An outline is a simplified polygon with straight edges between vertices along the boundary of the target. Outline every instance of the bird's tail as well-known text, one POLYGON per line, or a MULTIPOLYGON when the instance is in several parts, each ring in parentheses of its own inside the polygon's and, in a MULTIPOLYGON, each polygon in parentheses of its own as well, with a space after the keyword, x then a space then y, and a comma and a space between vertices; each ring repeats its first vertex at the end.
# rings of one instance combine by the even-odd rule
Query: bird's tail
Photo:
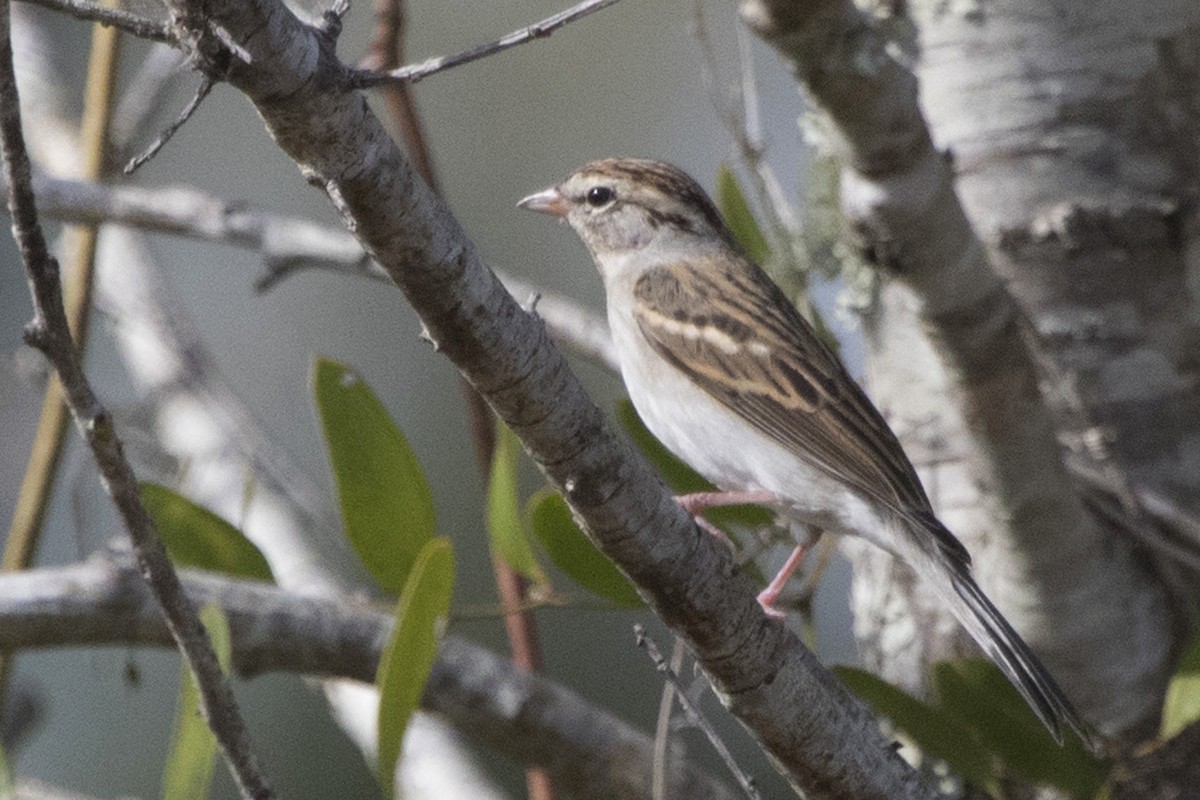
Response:
POLYGON ((969 557, 958 541, 931 514, 917 519, 907 518, 911 524, 919 527, 910 543, 917 551, 905 558, 917 571, 921 578, 935 589, 960 623, 1015 687, 1061 746, 1063 725, 1074 730, 1090 749, 1095 749, 1095 741, 1090 730, 1048 671, 984 593, 972 577, 969 557))

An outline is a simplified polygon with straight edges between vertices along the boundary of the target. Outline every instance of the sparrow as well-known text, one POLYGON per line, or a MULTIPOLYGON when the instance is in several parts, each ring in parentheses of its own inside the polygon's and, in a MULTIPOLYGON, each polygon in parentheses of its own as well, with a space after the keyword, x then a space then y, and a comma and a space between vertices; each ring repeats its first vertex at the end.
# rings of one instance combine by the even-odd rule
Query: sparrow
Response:
MULTIPOLYGON (((729 502, 756 502, 772 508, 800 532, 815 529, 862 537, 908 564, 928 584, 1011 682, 1061 745, 1064 724, 1091 741, 1084 723, 1055 680, 973 580, 969 552, 937 518, 915 470, 881 414, 777 285, 742 253, 714 204, 696 181, 672 164, 636 158, 611 158, 587 163, 558 185, 521 199, 518 206, 564 219, 583 240, 605 285, 607 316, 628 395, 646 425, 666 447, 726 493, 724 502, 711 495, 680 500, 694 514, 699 506, 729 502)), ((802 543, 759 599, 768 613, 776 596, 804 555, 802 543)))

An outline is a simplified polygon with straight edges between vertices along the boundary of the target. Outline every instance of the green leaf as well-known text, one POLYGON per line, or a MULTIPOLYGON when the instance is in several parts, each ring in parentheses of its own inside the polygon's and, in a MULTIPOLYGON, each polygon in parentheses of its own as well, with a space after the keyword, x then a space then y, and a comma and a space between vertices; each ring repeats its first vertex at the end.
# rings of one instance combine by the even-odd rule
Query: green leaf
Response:
POLYGON ((840 680, 879 714, 886 718, 910 736, 925 755, 945 761, 959 776, 992 793, 997 794, 998 778, 988 752, 972 736, 969 730, 951 715, 912 696, 870 673, 863 670, 844 666, 836 666, 831 669, 840 680))
POLYGON ((400 594, 395 613, 395 626, 378 665, 376 683, 380 693, 377 729, 379 780, 386 798, 393 797, 395 767, 408 721, 418 705, 437 653, 440 621, 448 615, 454 584, 454 559, 449 539, 441 537, 429 541, 420 551, 400 594))
POLYGON ((1194 635, 1181 657, 1168 686, 1162 712, 1162 718, 1159 737, 1164 740, 1170 739, 1190 724, 1200 719, 1200 630, 1194 635))
POLYGON ((748 258, 758 264, 765 264, 771 255, 769 243, 761 231, 734 173, 727 165, 721 164, 717 174, 717 201, 719 209, 728 227, 748 258))
POLYGON ((940 706, 970 728, 985 747, 1000 757, 1009 768, 1034 782, 1057 787, 1078 798, 1092 798, 1105 779, 1106 770, 1099 760, 1092 756, 1073 733, 1066 732, 1064 745, 1060 747, 1016 690, 997 667, 985 658, 947 660, 934 664, 931 681, 940 706))
POLYGON ((258 549, 238 530, 220 517, 177 493, 161 485, 146 482, 139 485, 141 499, 154 523, 170 557, 179 565, 196 567, 244 578, 272 581, 273 575, 267 562, 258 549))
POLYGON ((533 553, 521 515, 518 494, 518 459, 521 449, 519 441, 503 422, 497 421, 496 437, 486 504, 486 521, 493 551, 507 564, 535 584, 542 585, 547 583, 547 576, 533 553))
POLYGON ((643 602, 626 577, 592 542, 575 523, 568 505, 559 495, 549 490, 543 490, 532 497, 526 509, 531 529, 557 567, 581 586, 621 607, 634 608, 643 606, 643 602))
MULTIPOLYGON (((637 446, 663 477, 672 490, 678 494, 686 494, 715 491, 715 487, 667 449, 646 427, 631 402, 627 398, 617 401, 617 417, 637 446)), ((770 525, 774 516, 765 509, 756 506, 740 505, 713 508, 705 512, 705 516, 718 524, 740 524, 752 527, 770 525)))
POLYGON ((15 796, 15 781, 6 756, 3 747, 0 747, 0 800, 14 800, 15 796))
POLYGON ((313 386, 315 402, 329 453, 346 535, 361 560, 384 589, 394 594, 401 590, 418 554, 435 534, 435 511, 426 476, 411 448, 370 387, 350 367, 321 356, 314 361, 313 386))
MULTIPOLYGON (((201 714, 198 689, 190 671, 185 663, 183 670, 171 749, 164 769, 162 797, 166 800, 204 800, 208 795, 217 749, 215 737, 201 714)), ((200 617, 206 629, 222 670, 228 674, 231 660, 231 638, 227 620, 219 607, 210 605, 200 610, 200 617)))

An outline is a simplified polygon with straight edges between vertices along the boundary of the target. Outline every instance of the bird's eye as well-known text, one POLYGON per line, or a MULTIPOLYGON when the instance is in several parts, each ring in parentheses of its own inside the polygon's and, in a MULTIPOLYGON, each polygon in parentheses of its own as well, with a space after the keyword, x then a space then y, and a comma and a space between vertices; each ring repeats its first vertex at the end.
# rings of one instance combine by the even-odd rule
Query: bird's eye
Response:
POLYGON ((597 208, 607 204, 614 198, 615 193, 611 188, 604 186, 597 186, 592 188, 587 192, 586 199, 589 205, 597 208))

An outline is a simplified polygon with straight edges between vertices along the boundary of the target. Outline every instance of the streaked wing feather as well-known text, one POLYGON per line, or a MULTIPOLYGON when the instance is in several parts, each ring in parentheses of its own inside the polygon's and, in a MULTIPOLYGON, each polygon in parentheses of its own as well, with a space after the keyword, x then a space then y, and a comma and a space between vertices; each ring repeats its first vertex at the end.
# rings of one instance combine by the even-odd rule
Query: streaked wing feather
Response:
POLYGON ((733 254, 706 260, 701 270, 682 262, 659 266, 642 275, 635 285, 636 317, 641 330, 657 352, 722 404, 739 413, 764 433, 804 460, 900 513, 923 512, 930 507, 917 476, 891 430, 869 400, 778 287, 758 267, 733 254))

